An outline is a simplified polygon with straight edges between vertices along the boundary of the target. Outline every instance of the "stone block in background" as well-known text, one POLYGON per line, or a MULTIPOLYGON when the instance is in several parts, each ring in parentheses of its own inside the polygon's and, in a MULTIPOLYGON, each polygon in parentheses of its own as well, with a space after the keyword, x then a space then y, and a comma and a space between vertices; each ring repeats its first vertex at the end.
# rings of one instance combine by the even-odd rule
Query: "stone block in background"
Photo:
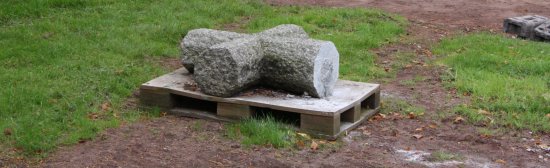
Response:
POLYGON ((535 35, 537 40, 550 42, 550 21, 548 21, 543 24, 535 28, 535 35))
POLYGON ((546 22, 548 18, 542 16, 536 15, 528 15, 526 16, 515 17, 509 18, 504 20, 504 31, 507 33, 515 34, 522 38, 533 39, 535 38, 535 28, 546 22))

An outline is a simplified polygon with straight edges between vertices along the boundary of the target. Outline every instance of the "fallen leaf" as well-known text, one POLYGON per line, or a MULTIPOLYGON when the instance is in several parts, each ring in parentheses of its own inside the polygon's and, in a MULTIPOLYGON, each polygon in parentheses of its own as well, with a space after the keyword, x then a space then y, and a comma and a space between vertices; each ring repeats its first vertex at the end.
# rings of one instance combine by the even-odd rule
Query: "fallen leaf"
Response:
POLYGON ((384 68, 385 72, 389 72, 391 69, 392 68, 386 67, 384 68))
POLYGON ((314 141, 312 141, 311 146, 310 146, 313 151, 314 149, 314 151, 318 149, 318 144, 314 141))
POLYGON ((409 120, 410 119, 412 119, 416 118, 416 115, 414 113, 410 112, 408 115, 409 120))
POLYGON ((429 125, 427 126, 433 129, 437 128, 437 125, 433 124, 431 124, 429 125))
POLYGON ((423 128, 418 128, 414 130, 417 132, 422 132, 423 130, 423 128))
POLYGON ((92 120, 95 120, 99 118, 99 115, 96 113, 90 113, 89 115, 88 113, 88 118, 92 120))
POLYGON ((460 116, 458 116, 454 119, 453 123, 458 124, 463 122, 464 120, 464 118, 460 116))
POLYGON ((302 149, 306 146, 305 145, 303 141, 300 140, 296 142, 296 144, 297 148, 302 149))
POLYGON ((398 136, 399 132, 398 130, 395 129, 391 130, 391 132, 392 136, 396 136, 394 137, 398 136))
POLYGON ((367 135, 367 136, 372 134, 368 131, 366 130, 365 129, 362 133, 364 134, 362 135, 367 135))
POLYGON ((167 112, 161 112, 160 115, 162 117, 166 116, 167 114, 167 112))
POLYGON ((495 161, 496 163, 505 164, 506 164, 506 161, 499 159, 495 161))
POLYGON ((310 140, 311 138, 308 134, 302 133, 297 133, 298 135, 302 137, 302 138, 306 140, 310 140))
POLYGON ((478 112, 479 114, 486 115, 491 115, 491 113, 485 110, 479 109, 478 112))
POLYGON ((105 112, 110 110, 110 106, 111 106, 110 102, 105 102, 101 105, 101 109, 104 113, 105 112))
POLYGON ((550 113, 545 116, 550 119, 550 113))
POLYGON ((413 66, 411 64, 407 64, 406 66, 405 64, 405 68, 411 68, 413 66))
POLYGON ((12 135, 12 129, 10 128, 5 128, 4 130, 4 134, 5 136, 9 136, 12 135))
POLYGON ((418 134, 414 134, 413 136, 414 138, 419 139, 423 138, 423 135, 418 134))

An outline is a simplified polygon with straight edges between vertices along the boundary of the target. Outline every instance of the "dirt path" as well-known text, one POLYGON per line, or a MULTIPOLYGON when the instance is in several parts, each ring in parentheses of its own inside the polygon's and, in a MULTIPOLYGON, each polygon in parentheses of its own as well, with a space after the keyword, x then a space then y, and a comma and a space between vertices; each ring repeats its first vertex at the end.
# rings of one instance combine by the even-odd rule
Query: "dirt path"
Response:
POLYGON ((469 29, 482 27, 491 29, 500 30, 504 18, 521 15, 530 14, 536 14, 550 16, 550 1, 542 0, 268 0, 268 2, 275 4, 290 4, 313 5, 329 6, 350 7, 368 7, 377 8, 400 14, 413 21, 452 28, 469 29))
POLYGON ((396 52, 413 52, 417 58, 397 74, 397 78, 383 85, 383 97, 402 99, 426 109, 426 115, 412 119, 408 116, 393 114, 385 116, 378 116, 342 138, 341 147, 335 148, 325 148, 315 151, 309 149, 295 150, 278 150, 266 147, 246 148, 240 146, 238 142, 232 141, 224 137, 223 123, 168 116, 123 126, 119 128, 108 130, 93 141, 61 149, 38 166, 53 167, 244 167, 446 167, 544 167, 550 164, 550 151, 541 149, 539 144, 550 144, 550 135, 535 135, 528 132, 497 132, 493 135, 480 134, 479 127, 453 121, 454 116, 441 117, 437 115, 451 107, 468 101, 467 97, 456 97, 454 91, 443 88, 439 76, 440 68, 425 63, 433 59, 429 51, 430 46, 441 38, 457 32, 467 32, 481 29, 499 31, 502 19, 506 17, 534 13, 550 16, 550 1, 538 0, 420 0, 413 2, 405 0, 269 0, 275 4, 292 4, 355 7, 375 7, 406 16, 412 23, 408 31, 410 35, 401 43, 395 44, 376 50, 379 66, 390 68, 395 59, 396 52), (458 155, 458 159, 447 161, 434 161, 429 159, 429 154, 437 151, 458 155), (404 85, 401 81, 420 77, 423 79, 412 85, 404 85))

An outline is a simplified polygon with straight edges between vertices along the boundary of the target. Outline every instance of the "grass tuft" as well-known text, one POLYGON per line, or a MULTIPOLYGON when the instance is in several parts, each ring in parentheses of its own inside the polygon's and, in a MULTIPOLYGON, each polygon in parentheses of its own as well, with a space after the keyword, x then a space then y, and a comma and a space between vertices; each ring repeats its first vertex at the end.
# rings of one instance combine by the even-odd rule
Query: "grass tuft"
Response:
POLYGON ((260 119, 254 118, 248 119, 226 126, 227 132, 228 137, 239 140, 246 146, 257 145, 263 145, 272 146, 276 148, 281 148, 290 147, 293 143, 293 138, 295 133, 290 127, 283 124, 268 116, 268 117, 260 119))
POLYGON ((441 162, 455 160, 461 160, 465 159, 461 156, 457 154, 454 154, 442 151, 438 151, 431 153, 431 155, 427 157, 427 160, 431 162, 441 162))

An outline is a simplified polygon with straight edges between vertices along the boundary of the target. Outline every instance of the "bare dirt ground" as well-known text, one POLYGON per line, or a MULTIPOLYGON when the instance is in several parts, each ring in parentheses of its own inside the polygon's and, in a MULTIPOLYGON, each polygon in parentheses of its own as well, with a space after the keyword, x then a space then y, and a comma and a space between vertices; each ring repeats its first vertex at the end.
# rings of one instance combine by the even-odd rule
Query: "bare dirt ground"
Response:
MULTIPOLYGON (((73 146, 64 147, 36 166, 42 167, 282 167, 486 167, 548 167, 550 163, 550 151, 540 147, 550 143, 550 135, 533 134, 526 131, 498 131, 491 135, 482 134, 479 127, 455 121, 456 116, 439 117, 454 105, 468 102, 468 96, 458 96, 453 89, 445 89, 440 80, 441 67, 429 64, 433 57, 429 49, 432 45, 443 37, 458 33, 482 30, 500 32, 501 21, 506 17, 528 14, 537 14, 550 16, 550 1, 538 0, 420 0, 412 1, 398 0, 269 0, 273 5, 314 5, 348 7, 367 7, 378 8, 403 15, 410 20, 409 35, 400 42, 376 50, 379 66, 389 68, 396 60, 396 54, 404 52, 414 53, 415 59, 398 71, 397 77, 383 84, 383 97, 403 99, 427 110, 422 117, 393 114, 375 117, 336 142, 326 143, 342 143, 339 147, 322 148, 318 150, 304 149, 275 149, 268 147, 245 148, 224 136, 223 123, 179 117, 167 116, 156 119, 142 121, 108 130, 94 140, 73 146), (459 155, 459 159, 447 161, 435 161, 428 159, 430 154, 438 151, 459 155), (401 81, 419 77, 424 79, 413 85, 404 85, 401 81)), ((165 63, 175 69, 174 63, 165 63)))

